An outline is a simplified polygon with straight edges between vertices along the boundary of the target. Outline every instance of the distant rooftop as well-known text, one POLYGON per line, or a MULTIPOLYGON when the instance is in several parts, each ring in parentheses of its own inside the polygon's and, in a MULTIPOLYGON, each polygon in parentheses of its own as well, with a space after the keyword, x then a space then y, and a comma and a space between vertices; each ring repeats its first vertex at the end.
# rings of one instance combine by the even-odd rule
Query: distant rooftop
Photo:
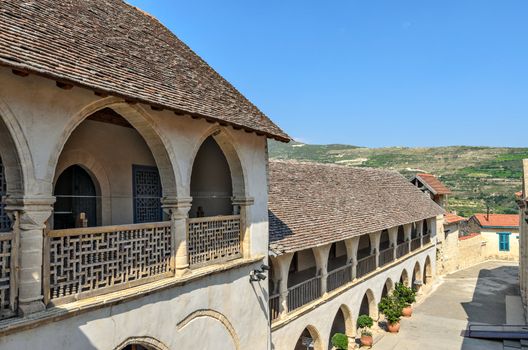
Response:
POLYGON ((489 214, 489 218, 487 214, 475 214, 474 216, 480 226, 485 227, 505 227, 512 228, 519 227, 519 215, 515 214, 489 214))
POLYGON ((444 215, 444 219, 447 224, 452 224, 464 221, 465 221, 468 219, 461 216, 457 215, 453 213, 447 213, 444 215))
POLYGON ((419 180, 422 184, 426 186, 429 191, 434 195, 440 195, 451 194, 451 190, 444 185, 437 177, 431 174, 423 173, 418 173, 415 178, 419 180))
POLYGON ((269 161, 269 216, 270 248, 276 255, 296 251, 390 228, 443 214, 444 210, 398 172, 378 169, 349 167, 337 165, 286 161, 269 161))

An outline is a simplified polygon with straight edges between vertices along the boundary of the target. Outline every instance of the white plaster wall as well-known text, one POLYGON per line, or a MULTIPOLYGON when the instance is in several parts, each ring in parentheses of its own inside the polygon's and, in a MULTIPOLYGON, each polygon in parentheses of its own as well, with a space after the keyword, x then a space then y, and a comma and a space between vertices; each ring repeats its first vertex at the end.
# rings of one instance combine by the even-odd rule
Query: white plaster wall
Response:
POLYGON ((269 349, 269 333, 265 297, 265 287, 267 281, 256 284, 249 283, 249 271, 259 266, 255 264, 208 277, 181 287, 173 288, 110 307, 82 314, 78 316, 0 338, 0 349, 5 350, 71 349, 90 349, 111 350, 129 337, 150 336, 165 344, 170 349, 199 349, 203 350, 232 349, 269 349), (183 322, 197 310, 204 310, 206 315, 194 318, 189 323, 183 322), (218 319, 223 317, 230 323, 237 336, 232 337, 227 326, 218 319))
POLYGON ((365 294, 369 289, 373 292, 376 304, 380 301, 383 288, 388 278, 394 283, 399 281, 402 271, 405 269, 410 277, 417 261, 422 271, 423 271, 427 256, 429 256, 433 273, 434 276, 436 269, 436 249, 433 245, 432 247, 408 258, 395 266, 382 271, 335 297, 327 299, 326 302, 298 317, 294 318, 290 322, 279 328, 272 331, 272 349, 279 350, 293 350, 299 336, 306 327, 310 326, 316 329, 321 338, 321 342, 325 350, 331 336, 331 327, 336 314, 340 307, 344 305, 349 309, 353 319, 354 329, 359 312, 361 302, 365 294))
POLYGON ((518 230, 507 229, 501 230, 495 230, 487 229, 481 231, 482 240, 486 242, 483 248, 483 252, 484 258, 491 259, 519 260, 519 234, 518 230), (498 232, 511 232, 510 239, 509 238, 510 246, 510 251, 499 251, 499 237, 498 232))

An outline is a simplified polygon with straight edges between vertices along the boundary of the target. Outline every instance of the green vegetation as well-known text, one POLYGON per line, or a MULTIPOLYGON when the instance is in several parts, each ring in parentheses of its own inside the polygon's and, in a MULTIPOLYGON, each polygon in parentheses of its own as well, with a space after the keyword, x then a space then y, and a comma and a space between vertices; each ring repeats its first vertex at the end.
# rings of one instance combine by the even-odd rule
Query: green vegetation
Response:
POLYGON ((372 334, 370 330, 370 328, 374 325, 373 320, 370 316, 366 315, 363 314, 358 317, 357 323, 357 327, 361 329, 361 335, 366 336, 371 336, 372 334))
POLYGON ((514 193, 520 190, 521 186, 522 167, 521 160, 528 157, 528 148, 503 148, 459 146, 445 147, 419 148, 392 147, 386 148, 367 148, 344 145, 311 145, 293 142, 287 144, 271 141, 269 145, 270 159, 291 159, 314 162, 331 163, 353 166, 382 168, 396 170, 409 179, 418 172, 433 173, 453 191, 449 201, 449 210, 456 210, 459 214, 467 217, 478 212, 485 212, 488 205, 493 213, 517 213, 517 207, 514 200, 514 193))
POLYGON ((395 324, 399 322, 402 316, 402 306, 403 308, 401 301, 393 294, 382 297, 380 302, 378 306, 379 311, 384 314, 387 321, 391 324, 395 324))
POLYGON ((348 338, 345 334, 339 333, 337 333, 332 336, 331 341, 332 344, 335 349, 342 350, 347 350, 348 348, 348 338))
POLYGON ((393 294, 399 301, 400 302, 402 307, 406 307, 409 306, 416 301, 416 292, 411 288, 406 286, 402 283, 396 283, 395 288, 393 294))

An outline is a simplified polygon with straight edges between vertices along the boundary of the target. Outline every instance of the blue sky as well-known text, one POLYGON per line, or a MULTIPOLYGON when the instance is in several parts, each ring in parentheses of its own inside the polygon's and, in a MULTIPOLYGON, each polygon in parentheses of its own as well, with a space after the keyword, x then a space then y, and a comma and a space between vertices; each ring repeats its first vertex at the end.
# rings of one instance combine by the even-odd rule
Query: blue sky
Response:
POLYGON ((316 1, 308 0, 228 1, 159 1, 134 0, 128 2, 154 15, 294 138, 311 143, 340 143, 374 147, 393 146, 485 145, 494 146, 528 146, 528 0, 484 0, 400 1, 354 0, 316 1))

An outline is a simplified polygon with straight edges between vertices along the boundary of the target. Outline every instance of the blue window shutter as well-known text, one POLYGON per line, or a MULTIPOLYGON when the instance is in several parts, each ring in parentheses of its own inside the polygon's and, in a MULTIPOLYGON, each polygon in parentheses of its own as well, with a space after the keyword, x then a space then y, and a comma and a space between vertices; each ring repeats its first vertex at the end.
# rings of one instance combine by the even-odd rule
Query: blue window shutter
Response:
POLYGON ((499 251, 509 251, 510 249, 510 232, 499 232, 499 251))

